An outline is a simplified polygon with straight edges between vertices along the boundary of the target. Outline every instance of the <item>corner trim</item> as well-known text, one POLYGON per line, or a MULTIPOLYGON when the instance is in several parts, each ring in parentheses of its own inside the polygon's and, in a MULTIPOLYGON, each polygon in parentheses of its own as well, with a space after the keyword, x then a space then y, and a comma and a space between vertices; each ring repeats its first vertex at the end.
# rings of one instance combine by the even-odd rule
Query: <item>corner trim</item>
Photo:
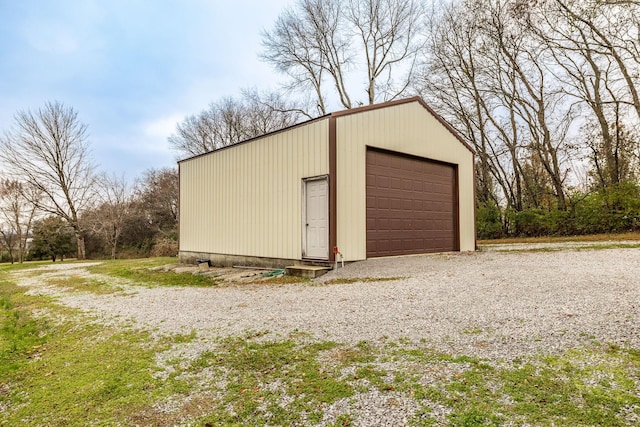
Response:
POLYGON ((454 218, 455 230, 455 250, 459 252, 461 251, 461 212, 460 205, 461 207, 460 193, 459 164, 454 164, 454 183, 453 183, 455 194, 454 218))
POLYGON ((478 251, 477 234, 477 184, 475 156, 472 157, 473 193, 473 200, 472 204, 473 212, 474 239, 474 250, 478 251))
POLYGON ((329 145, 328 149, 329 159, 329 252, 329 261, 335 261, 334 249, 337 245, 337 142, 336 117, 332 115, 329 118, 329 145))
POLYGON ((177 228, 178 248, 178 253, 180 252, 181 232, 181 195, 181 163, 177 162, 178 170, 178 189, 177 212, 177 220, 178 224, 177 228))

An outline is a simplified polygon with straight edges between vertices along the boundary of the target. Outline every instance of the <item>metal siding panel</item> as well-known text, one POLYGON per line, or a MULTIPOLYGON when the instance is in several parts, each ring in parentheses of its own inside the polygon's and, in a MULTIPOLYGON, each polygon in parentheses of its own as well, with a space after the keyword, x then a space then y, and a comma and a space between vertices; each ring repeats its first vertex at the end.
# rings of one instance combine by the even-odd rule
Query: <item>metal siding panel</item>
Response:
POLYGON ((180 202, 180 249, 186 251, 297 259, 301 257, 301 182, 304 177, 328 174, 328 120, 320 120, 315 122, 193 159, 181 163, 180 202))
MULTIPOLYGON (((285 195, 280 193, 279 179, 282 175, 280 170, 279 173, 268 173, 267 175, 271 181, 271 185, 269 191, 270 204, 272 204, 272 209, 270 209, 271 223, 277 230, 280 236, 284 231, 284 227, 278 214, 283 203, 286 203, 285 195)), ((269 152, 271 158, 270 165, 277 165, 282 160, 278 158, 279 150, 279 146, 282 140, 281 135, 277 136, 272 143, 272 148, 269 152)), ((267 245, 265 249, 267 253, 277 253, 277 245, 280 240, 279 238, 269 238, 263 243, 267 245)))
POLYGON ((356 114, 337 119, 336 129, 337 137, 337 183, 338 187, 337 202, 337 245, 346 260, 357 260, 366 258, 366 248, 364 243, 366 238, 364 191, 365 186, 364 173, 364 157, 365 141, 370 140, 369 129, 361 114, 356 114))
MULTIPOLYGON (((290 166, 285 168, 285 175, 284 188, 285 186, 284 194, 293 194, 293 181, 296 181, 293 172, 294 163, 291 150, 287 150, 285 149, 283 153, 283 158, 284 164, 290 166)), ((281 240, 283 252, 286 248, 294 246, 292 235, 294 230, 287 226, 281 240)), ((293 209, 283 209, 282 219, 285 224, 289 224, 293 223, 293 209)), ((292 205, 296 202, 293 200, 289 200, 286 206, 292 205)))

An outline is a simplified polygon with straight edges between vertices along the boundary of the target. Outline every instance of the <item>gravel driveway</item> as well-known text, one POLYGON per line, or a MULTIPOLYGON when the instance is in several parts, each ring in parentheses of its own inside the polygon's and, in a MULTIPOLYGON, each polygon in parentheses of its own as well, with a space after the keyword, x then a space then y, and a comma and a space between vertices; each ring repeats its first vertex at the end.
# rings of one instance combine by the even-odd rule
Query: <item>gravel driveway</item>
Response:
MULTIPOLYGON (((640 248, 590 250, 567 250, 548 252, 486 252, 416 256, 369 260, 348 265, 309 284, 275 285, 243 285, 214 288, 156 288, 128 287, 125 294, 61 294, 60 300, 63 304, 97 313, 105 319, 128 319, 143 327, 165 332, 189 332, 194 330, 204 337, 242 334, 249 330, 270 332, 269 337, 285 336, 294 331, 309 333, 315 338, 350 343, 366 340, 397 340, 406 338, 431 345, 434 349, 506 360, 523 355, 542 352, 554 353, 593 340, 640 348, 640 248), (351 277, 400 277, 400 280, 343 284, 326 284, 326 280, 351 277)), ((50 275, 88 274, 81 264, 55 265, 50 275)), ((38 292, 38 283, 25 277, 22 283, 38 292)))

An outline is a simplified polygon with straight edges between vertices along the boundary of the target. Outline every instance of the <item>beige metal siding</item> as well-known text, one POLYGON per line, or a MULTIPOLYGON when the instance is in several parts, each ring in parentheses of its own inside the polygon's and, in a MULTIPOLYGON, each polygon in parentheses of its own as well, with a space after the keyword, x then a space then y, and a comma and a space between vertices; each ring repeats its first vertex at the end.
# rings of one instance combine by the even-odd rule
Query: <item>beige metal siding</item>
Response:
POLYGON ((337 244, 346 261, 366 259, 366 146, 376 147, 458 165, 460 248, 463 251, 475 250, 475 244, 473 166, 473 154, 424 108, 417 101, 348 115, 336 117, 337 184, 337 244))
POLYGON ((323 119, 255 140, 181 162, 180 167, 180 251, 293 259, 301 259, 302 178, 329 174, 328 146, 328 119, 323 119))

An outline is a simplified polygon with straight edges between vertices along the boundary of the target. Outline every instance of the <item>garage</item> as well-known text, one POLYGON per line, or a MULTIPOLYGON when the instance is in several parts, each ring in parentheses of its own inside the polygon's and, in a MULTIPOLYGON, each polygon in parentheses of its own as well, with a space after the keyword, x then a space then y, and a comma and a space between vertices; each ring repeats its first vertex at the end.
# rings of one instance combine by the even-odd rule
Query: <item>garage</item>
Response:
POLYGON ((375 257, 440 252, 475 250, 474 151, 450 126, 420 98, 414 97, 335 112, 236 144, 179 161, 180 187, 180 260, 187 263, 206 258, 220 266, 249 265, 280 268, 302 264, 335 266, 335 261, 353 262, 375 257))
POLYGON ((383 150, 379 150, 368 148, 366 156, 366 258, 388 256, 452 251, 459 250, 457 222, 456 171, 455 166, 445 163, 383 150))

